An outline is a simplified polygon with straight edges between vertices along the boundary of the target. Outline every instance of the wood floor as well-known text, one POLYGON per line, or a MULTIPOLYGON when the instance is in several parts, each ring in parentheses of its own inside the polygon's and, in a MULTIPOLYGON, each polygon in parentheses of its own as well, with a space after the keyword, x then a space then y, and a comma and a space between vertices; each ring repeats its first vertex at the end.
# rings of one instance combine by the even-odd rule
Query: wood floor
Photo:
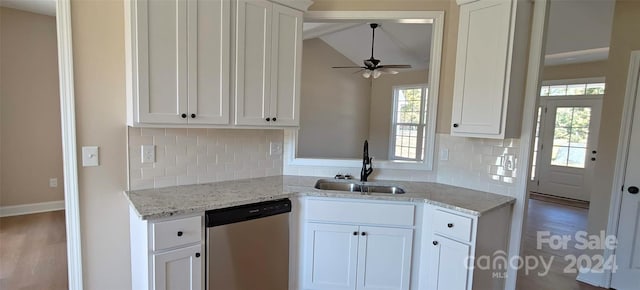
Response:
POLYGON ((0 218, 0 289, 5 290, 68 290, 66 246, 66 235, 64 210, 51 212, 0 218))
POLYGON ((522 269, 518 274, 517 290, 600 290, 604 289, 579 282, 575 280, 577 274, 564 273, 564 268, 570 263, 564 259, 566 255, 580 256, 583 252, 575 249, 575 243, 569 242, 567 250, 554 250, 544 243, 541 248, 537 250, 537 231, 549 231, 551 235, 569 235, 573 237, 577 231, 585 231, 587 227, 587 219, 588 209, 539 200, 529 199, 528 215, 525 226, 523 239, 524 243, 521 255, 526 256, 530 255, 542 257, 547 262, 553 257, 551 271, 545 276, 538 276, 537 271, 531 272, 527 275, 522 269))

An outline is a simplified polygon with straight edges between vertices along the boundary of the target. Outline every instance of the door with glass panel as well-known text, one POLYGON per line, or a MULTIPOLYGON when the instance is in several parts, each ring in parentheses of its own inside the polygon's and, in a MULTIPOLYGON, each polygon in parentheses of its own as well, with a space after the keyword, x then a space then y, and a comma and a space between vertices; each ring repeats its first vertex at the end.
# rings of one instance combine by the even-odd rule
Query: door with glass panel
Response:
POLYGON ((562 197, 587 201, 590 199, 590 192, 593 170, 597 157, 597 143, 602 101, 601 96, 586 96, 582 97, 556 97, 542 98, 541 104, 543 112, 541 116, 542 120, 541 143, 539 148, 537 164, 538 168, 538 181, 537 192, 562 197))

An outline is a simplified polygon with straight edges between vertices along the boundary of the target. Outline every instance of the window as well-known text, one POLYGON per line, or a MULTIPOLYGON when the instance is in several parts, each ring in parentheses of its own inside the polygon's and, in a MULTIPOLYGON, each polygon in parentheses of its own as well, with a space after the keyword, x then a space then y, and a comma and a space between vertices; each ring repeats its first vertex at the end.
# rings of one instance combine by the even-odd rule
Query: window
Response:
POLYGON ((553 85, 545 85, 541 86, 540 96, 573 96, 596 95, 603 95, 605 92, 605 83, 601 82, 587 83, 589 82, 581 83, 576 83, 553 85))
POLYGON ((539 152, 539 144, 541 132, 540 133, 541 127, 541 119, 543 107, 539 106, 537 112, 537 119, 534 143, 532 163, 531 167, 530 180, 535 182, 537 173, 536 170, 537 159, 539 152))
POLYGON ((585 162, 591 114, 591 107, 558 107, 556 112, 555 127, 552 152, 551 164, 555 166, 559 166, 581 168, 585 168, 585 162))
POLYGON ((434 133, 427 130, 429 123, 434 122, 433 117, 428 113, 433 111, 428 100, 428 87, 425 85, 412 85, 408 86, 400 86, 394 87, 393 110, 393 116, 391 122, 390 154, 389 160, 423 161, 425 157, 425 143, 432 142, 434 133))

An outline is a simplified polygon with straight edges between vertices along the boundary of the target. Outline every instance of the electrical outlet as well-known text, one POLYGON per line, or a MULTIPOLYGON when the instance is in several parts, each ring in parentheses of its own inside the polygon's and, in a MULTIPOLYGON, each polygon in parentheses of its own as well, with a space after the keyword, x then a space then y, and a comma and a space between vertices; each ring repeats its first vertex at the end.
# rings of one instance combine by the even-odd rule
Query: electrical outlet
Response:
POLYGON ((276 155, 281 155, 283 151, 282 144, 283 143, 277 142, 271 142, 270 145, 270 154, 271 156, 276 155))
POLYGON ((503 166, 505 170, 509 170, 511 171, 515 169, 515 156, 513 155, 504 155, 503 160, 504 163, 503 166))
POLYGON ((446 148, 440 149, 439 160, 444 161, 450 160, 449 159, 449 150, 446 148))
POLYGON ((50 178, 49 181, 49 187, 54 188, 56 188, 58 186, 58 182, 57 178, 50 178))
POLYGON ((155 161, 155 145, 141 145, 141 162, 144 163, 154 163, 155 161))

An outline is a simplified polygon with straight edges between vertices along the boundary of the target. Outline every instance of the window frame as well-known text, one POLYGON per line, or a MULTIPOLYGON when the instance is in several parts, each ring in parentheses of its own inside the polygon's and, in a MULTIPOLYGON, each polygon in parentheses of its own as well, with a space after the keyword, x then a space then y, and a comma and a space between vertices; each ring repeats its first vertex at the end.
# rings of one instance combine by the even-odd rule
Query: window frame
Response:
POLYGON ((397 85, 392 87, 393 95, 391 109, 392 107, 392 116, 390 119, 390 131, 388 157, 387 155, 388 160, 399 161, 404 161, 419 162, 424 161, 426 155, 425 151, 427 146, 424 146, 430 142, 426 139, 430 132, 427 132, 428 124, 431 114, 429 114, 429 87, 427 83, 419 83, 421 84, 397 85), (397 107, 400 90, 416 89, 421 88, 421 99, 419 121, 417 124, 413 123, 397 123, 397 115, 398 111, 397 107), (397 127, 399 125, 414 126, 418 126, 416 148, 416 155, 420 152, 420 156, 416 156, 416 158, 407 158, 397 157, 395 152, 397 127), (423 148, 422 150, 418 151, 418 148, 423 148))

